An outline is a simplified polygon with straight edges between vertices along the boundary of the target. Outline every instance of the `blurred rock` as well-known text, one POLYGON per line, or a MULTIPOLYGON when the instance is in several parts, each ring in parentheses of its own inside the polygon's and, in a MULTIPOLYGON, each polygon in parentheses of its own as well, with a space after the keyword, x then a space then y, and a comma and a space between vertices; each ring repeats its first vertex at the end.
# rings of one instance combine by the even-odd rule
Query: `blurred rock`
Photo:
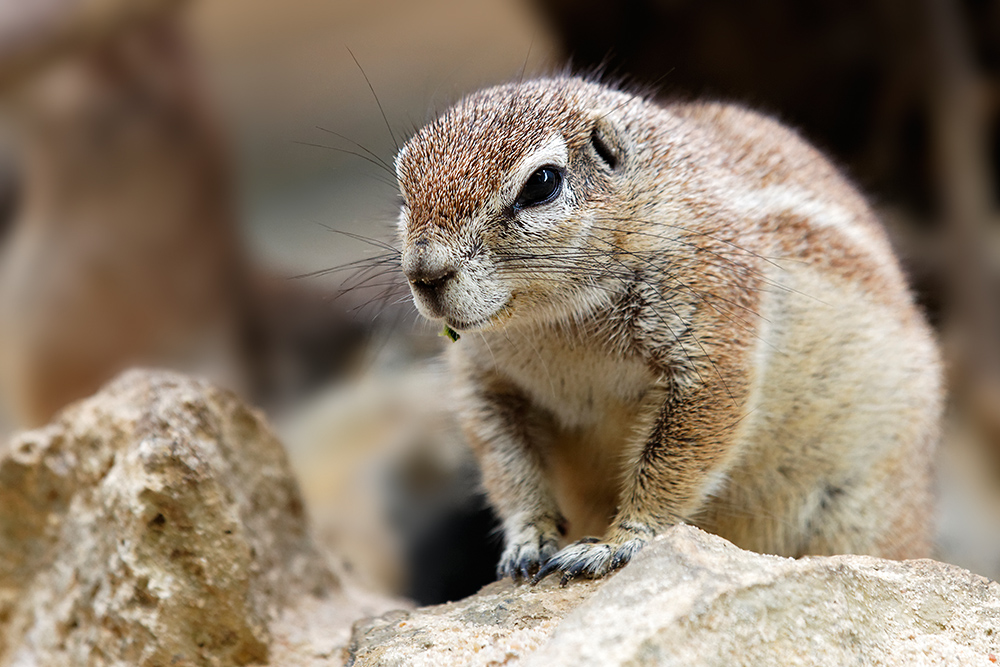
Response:
POLYGON ((232 386, 247 386, 242 335, 248 313, 247 265, 239 238, 230 162, 222 132, 200 80, 196 61, 177 17, 169 15, 142 23, 122 25, 122 32, 64 57, 5 95, 3 104, 16 139, 21 175, 18 209, 0 256, 0 389, 20 426, 41 426, 62 406, 88 395, 124 369, 140 363, 199 370, 232 386))
POLYGON ((1000 579, 1000 467, 996 452, 983 446, 982 435, 975 420, 962 413, 963 405, 953 407, 945 423, 945 436, 935 464, 939 500, 937 504, 937 529, 935 557, 993 579, 1000 579))
MULTIPOLYGON (((234 163, 211 95, 202 82, 201 67, 177 9, 184 3, 148 0, 143 6, 164 5, 163 14, 139 22, 124 2, 113 1, 105 9, 123 12, 118 22, 107 18, 109 34, 96 41, 85 40, 3 96, 3 110, 18 149, 16 209, 0 244, 0 405, 20 427, 43 425, 61 407, 90 394, 122 370, 135 365, 155 365, 196 372, 269 404, 291 399, 346 369, 366 340, 367 326, 349 322, 342 305, 330 306, 332 290, 292 283, 255 266, 245 250, 239 223, 234 163)), ((0 216, 4 205, 0 162, 0 216)), ((0 53, 0 89, 4 62, 0 53)))
POLYGON ((355 627, 351 650, 352 665, 482 665, 514 663, 529 665, 832 665, 858 664, 899 665, 993 665, 1000 654, 1000 585, 959 568, 929 560, 898 562, 860 556, 813 557, 796 560, 745 552, 718 537, 681 525, 654 541, 627 567, 602 582, 583 582, 561 589, 552 579, 534 588, 500 581, 465 601, 411 612, 397 612, 355 627))
POLYGON ((62 55, 67 51, 99 41, 127 26, 155 18, 171 11, 186 0, 46 0, 42 1, 4 4, 0 14, 0 90, 32 74, 51 60, 62 55))
POLYGON ((229 393, 173 373, 130 371, 97 395, 68 408, 50 426, 15 437, 0 457, 0 665, 238 665, 267 662, 276 655, 285 656, 279 664, 307 664, 316 656, 338 656, 353 620, 391 606, 385 600, 347 590, 314 545, 299 490, 281 446, 261 416, 229 393))
POLYGON ((338 292, 319 285, 298 281, 257 269, 247 283, 247 317, 243 320, 242 339, 255 403, 264 407, 270 415, 279 412, 316 392, 335 379, 350 375, 358 366, 374 334, 374 328, 368 320, 350 317, 348 310, 355 304, 348 298, 337 300, 338 292))
MULTIPOLYGON (((480 490, 478 467, 454 419, 450 376, 440 362, 416 362, 411 347, 417 335, 384 341, 381 355, 362 376, 329 389, 278 422, 314 519, 320 544, 343 559, 354 577, 371 589, 392 595, 404 595, 421 605, 440 603, 468 596, 494 580, 501 542, 496 521, 480 490)), ((428 344, 439 346, 442 339, 432 335, 428 344)))

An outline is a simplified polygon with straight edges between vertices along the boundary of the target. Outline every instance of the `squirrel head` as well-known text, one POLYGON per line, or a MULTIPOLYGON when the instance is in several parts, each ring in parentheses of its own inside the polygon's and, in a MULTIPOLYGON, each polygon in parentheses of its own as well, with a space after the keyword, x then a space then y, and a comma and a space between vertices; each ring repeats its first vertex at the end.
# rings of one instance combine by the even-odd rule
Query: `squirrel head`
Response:
POLYGON ((419 312, 460 331, 492 329, 515 321, 552 321, 580 312, 581 299, 599 303, 603 294, 593 279, 609 249, 592 243, 593 224, 609 218, 607 206, 619 200, 635 145, 626 128, 627 107, 646 104, 640 99, 576 77, 535 80, 490 88, 466 97, 416 134, 400 151, 395 161, 403 202, 399 218, 403 266, 419 312))

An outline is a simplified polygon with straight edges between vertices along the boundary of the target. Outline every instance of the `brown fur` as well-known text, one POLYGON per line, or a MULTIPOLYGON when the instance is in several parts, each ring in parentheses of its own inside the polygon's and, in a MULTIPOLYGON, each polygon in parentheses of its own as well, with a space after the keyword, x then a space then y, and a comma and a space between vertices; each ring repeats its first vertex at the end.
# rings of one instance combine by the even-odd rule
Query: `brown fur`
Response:
POLYGON ((899 558, 928 555, 930 529, 928 468, 938 432, 941 398, 939 360, 931 335, 913 304, 882 228, 862 197, 817 151, 778 123, 738 107, 706 103, 663 106, 577 78, 555 78, 493 88, 471 95, 415 135, 396 159, 402 194, 403 263, 421 313, 466 333, 451 350, 465 430, 482 463, 484 484, 505 528, 506 546, 499 571, 513 576, 600 576, 624 563, 656 533, 681 520, 701 525, 747 548, 787 555, 856 552, 899 558), (513 205, 528 176, 541 167, 560 171, 564 185, 552 202, 521 208, 513 205))

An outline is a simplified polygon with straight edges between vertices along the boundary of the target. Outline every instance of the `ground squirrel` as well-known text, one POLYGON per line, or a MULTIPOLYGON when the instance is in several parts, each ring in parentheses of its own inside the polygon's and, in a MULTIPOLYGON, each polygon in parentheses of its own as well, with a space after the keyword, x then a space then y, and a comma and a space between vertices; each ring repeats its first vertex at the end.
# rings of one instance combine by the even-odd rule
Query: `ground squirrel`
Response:
POLYGON ((680 521, 696 524, 750 550, 789 556, 851 552, 897 558, 927 556, 931 531, 929 466, 938 435, 942 399, 939 358, 931 333, 913 301, 881 225, 862 197, 820 153, 780 123, 737 106, 708 102, 663 105, 580 78, 556 77, 494 87, 468 96, 413 136, 395 159, 401 194, 402 265, 419 311, 462 335, 450 350, 464 430, 481 463, 484 485, 503 526, 505 547, 497 572, 520 580, 560 571, 563 578, 598 577, 624 564, 657 533, 680 521))

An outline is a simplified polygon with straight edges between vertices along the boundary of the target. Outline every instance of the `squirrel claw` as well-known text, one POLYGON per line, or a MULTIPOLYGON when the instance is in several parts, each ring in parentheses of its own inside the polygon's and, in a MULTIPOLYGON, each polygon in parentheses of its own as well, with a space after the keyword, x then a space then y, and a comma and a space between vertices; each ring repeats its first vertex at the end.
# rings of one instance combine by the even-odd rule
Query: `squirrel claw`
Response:
POLYGON ((502 555, 497 568, 498 579, 509 576, 516 582, 523 582, 532 581, 542 567, 558 549, 556 534, 538 533, 516 543, 509 544, 502 555))
POLYGON ((550 574, 557 572, 561 573, 560 585, 564 586, 576 578, 600 578, 626 564, 647 542, 642 539, 630 539, 620 543, 601 542, 593 538, 585 538, 564 548, 547 561, 531 579, 531 584, 536 584, 550 574))

